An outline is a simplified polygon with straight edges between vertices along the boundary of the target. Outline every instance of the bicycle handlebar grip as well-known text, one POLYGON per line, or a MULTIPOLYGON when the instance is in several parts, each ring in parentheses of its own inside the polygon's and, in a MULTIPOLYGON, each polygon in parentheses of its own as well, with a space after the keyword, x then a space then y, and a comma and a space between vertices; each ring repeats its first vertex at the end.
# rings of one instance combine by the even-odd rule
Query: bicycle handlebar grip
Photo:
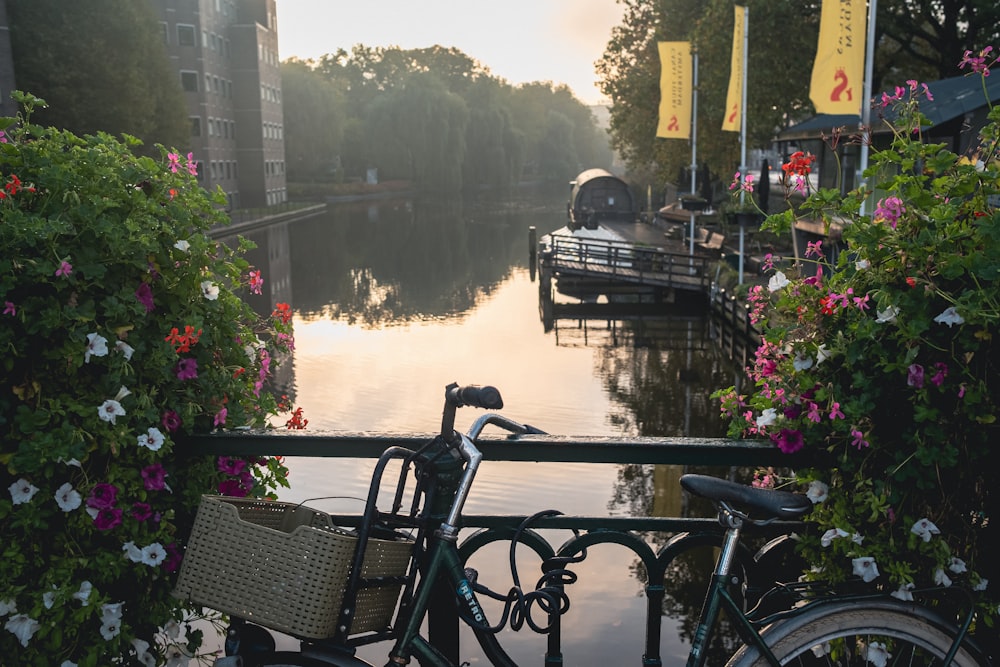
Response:
POLYGON ((447 400, 456 407, 471 406, 485 409, 498 410, 503 407, 503 401, 499 392, 495 387, 470 385, 464 386, 451 385, 447 389, 447 400))

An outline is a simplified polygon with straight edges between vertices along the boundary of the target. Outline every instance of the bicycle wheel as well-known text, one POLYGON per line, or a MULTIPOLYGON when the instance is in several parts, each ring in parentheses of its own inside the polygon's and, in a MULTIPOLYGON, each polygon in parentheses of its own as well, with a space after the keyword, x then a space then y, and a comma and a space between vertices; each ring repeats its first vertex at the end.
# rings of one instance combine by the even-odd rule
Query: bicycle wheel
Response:
MULTIPOLYGON (((762 634, 781 665, 809 667, 835 666, 840 667, 886 667, 894 665, 911 665, 915 667, 928 667, 941 665, 952 644, 954 631, 932 613, 919 606, 866 601, 863 606, 847 603, 819 609, 769 626, 762 634)), ((754 648, 745 646, 731 660, 726 667, 767 667, 768 661, 754 648)), ((957 667, 985 667, 988 663, 977 657, 973 648, 963 646, 950 665, 957 667)))

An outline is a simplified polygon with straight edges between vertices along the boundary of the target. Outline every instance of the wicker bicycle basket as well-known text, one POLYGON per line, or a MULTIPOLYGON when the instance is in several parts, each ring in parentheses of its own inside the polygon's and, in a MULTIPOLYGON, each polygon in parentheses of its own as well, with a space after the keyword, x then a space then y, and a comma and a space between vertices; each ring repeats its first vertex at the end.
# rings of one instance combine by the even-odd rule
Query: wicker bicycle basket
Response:
MULTIPOLYGON (((173 595, 296 637, 316 639, 334 636, 341 614, 346 584, 358 539, 334 525, 330 515, 301 505, 255 499, 203 496, 199 507, 173 595)), ((348 635, 384 629, 390 624, 402 586, 393 584, 359 590, 355 614, 348 635)), ((405 575, 413 547, 412 540, 393 541, 369 538, 361 575, 366 578, 405 575)))

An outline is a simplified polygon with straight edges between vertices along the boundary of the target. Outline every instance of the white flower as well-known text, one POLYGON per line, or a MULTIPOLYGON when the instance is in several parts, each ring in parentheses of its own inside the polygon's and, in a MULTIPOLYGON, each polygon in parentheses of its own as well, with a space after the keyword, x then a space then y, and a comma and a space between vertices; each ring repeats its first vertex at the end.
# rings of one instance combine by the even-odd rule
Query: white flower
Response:
POLYGON ((203 281, 201 284, 202 295, 208 300, 217 300, 219 293, 219 289, 218 285, 211 281, 203 281))
POLYGON ((114 398, 114 400, 119 402, 132 393, 125 386, 121 386, 119 390, 114 398))
POLYGON ((150 427, 146 434, 140 435, 138 437, 138 447, 145 447, 152 451, 158 451, 162 446, 164 442, 164 436, 156 427, 150 427))
POLYGON ((852 559, 853 574, 861 577, 865 583, 869 583, 874 580, 880 575, 874 558, 869 556, 852 559))
POLYGON ((108 619, 103 621, 100 630, 101 636, 107 641, 109 641, 120 634, 121 630, 120 623, 120 619, 108 619))
POLYGON ((56 592, 56 588, 53 584, 52 589, 42 595, 43 606, 47 609, 51 609, 54 605, 56 592))
POLYGON ((99 357, 108 355, 107 339, 95 332, 87 334, 88 343, 85 352, 85 363, 89 363, 91 355, 99 357))
POLYGON ((91 582, 85 580, 81 584, 79 590, 70 597, 81 602, 81 606, 88 606, 89 602, 89 597, 93 589, 91 582))
POLYGON ((871 265, 868 259, 860 259, 855 262, 855 266, 858 271, 869 269, 871 265))
POLYGON ((895 322, 900 310, 896 307, 891 305, 882 310, 877 311, 877 316, 875 321, 878 323, 890 323, 895 322))
POLYGON ((806 493, 807 497, 815 504, 824 502, 828 496, 829 488, 827 484, 818 480, 813 480, 810 483, 806 493))
POLYGON ((861 534, 857 533, 854 533, 851 538, 852 542, 858 545, 862 544, 864 540, 864 538, 861 534))
POLYGON ((187 252, 190 247, 190 243, 186 240, 178 240, 173 246, 173 247, 182 251, 183 252, 187 252))
POLYGON ((924 542, 929 542, 932 536, 940 533, 940 531, 936 525, 926 518, 923 518, 914 523, 914 524, 911 528, 911 532, 916 534, 922 538, 924 542))
POLYGON ((108 603, 101 606, 102 622, 106 622, 111 620, 120 621, 122 617, 122 612, 124 604, 123 602, 117 603, 108 603))
POLYGON ((952 572, 958 574, 966 573, 967 571, 966 563, 963 560, 956 557, 952 557, 950 561, 948 569, 952 572))
POLYGON ((965 321, 957 311, 955 307, 949 307, 936 317, 933 320, 938 323, 946 324, 950 327, 954 324, 963 324, 965 321))
POLYGON ((167 637, 172 640, 178 639, 180 635, 181 627, 179 623, 174 619, 170 619, 163 627, 162 630, 167 637))
POLYGON ((122 549, 131 562, 141 562, 143 559, 143 555, 142 550, 137 547, 134 542, 130 541, 124 543, 122 549))
POLYGON ((817 350, 816 363, 818 365, 822 363, 829 358, 830 358, 831 354, 826 348, 826 344, 825 343, 818 346, 817 350))
POLYGON ((803 351, 798 351, 793 361, 793 367, 798 371, 807 370, 813 366, 813 359, 803 351))
POLYGON ((768 283, 768 287, 769 291, 774 292, 783 288, 790 284, 790 282, 784 273, 778 270, 770 279, 768 283))
POLYGON ((115 343, 115 347, 116 351, 122 354, 126 360, 130 360, 134 352, 134 348, 123 341, 120 340, 115 343))
POLYGON ((98 409, 100 419, 114 424, 117 416, 122 416, 126 414, 125 410, 118 401, 110 399, 105 401, 98 409))
POLYGON ((973 586, 972 589, 974 591, 983 591, 987 589, 988 583, 988 579, 980 577, 973 586))
POLYGON ((16 604, 14 600, 9 599, 5 600, 0 600, 0 616, 6 616, 12 614, 16 612, 16 604))
POLYGON ((58 505, 63 512, 69 512, 76 509, 81 505, 82 501, 81 496, 68 481, 58 488, 54 497, 58 505))
POLYGON ((6 630, 14 634, 20 642, 22 646, 26 648, 32 636, 40 629, 40 623, 24 614, 17 614, 10 617, 4 626, 6 630))
POLYGON ((821 545, 828 548, 834 539, 841 538, 849 536, 849 533, 839 528, 834 528, 825 532, 821 538, 821 545))
POLYGON ((944 571, 943 569, 939 568, 935 570, 933 578, 935 584, 941 586, 948 587, 952 585, 952 581, 944 571))
POLYGON ((152 567, 159 566, 166 558, 167 554, 163 546, 158 543, 153 543, 141 549, 143 563, 152 567))
POLYGON ((149 651, 150 644, 146 641, 138 638, 133 638, 131 643, 135 649, 138 660, 148 667, 156 667, 156 659, 149 651))
POLYGON ((908 583, 902 585, 895 591, 890 594, 893 597, 905 601, 913 601, 914 599, 911 592, 914 587, 914 583, 908 583))
POLYGON ((66 460, 61 457, 57 459, 57 462, 62 463, 68 466, 74 466, 79 468, 83 468, 79 460, 75 458, 73 458, 66 460))
POLYGON ((78 667, 77 663, 72 662, 68 660, 61 662, 60 667, 78 667))
POLYGON ((763 410, 760 416, 758 416, 755 423, 757 427, 762 428, 774 424, 777 418, 777 412, 775 408, 768 408, 763 410))
POLYGON ((190 661, 191 656, 185 652, 183 648, 180 645, 174 644, 167 647, 165 651, 165 656, 167 660, 165 667, 187 667, 190 661))
POLYGON ((885 643, 873 642, 866 645, 862 644, 862 657, 868 662, 877 667, 885 667, 892 654, 888 652, 885 643))
POLYGON ((8 488, 14 505, 22 504, 30 502, 39 489, 26 480, 21 478, 11 484, 8 488))

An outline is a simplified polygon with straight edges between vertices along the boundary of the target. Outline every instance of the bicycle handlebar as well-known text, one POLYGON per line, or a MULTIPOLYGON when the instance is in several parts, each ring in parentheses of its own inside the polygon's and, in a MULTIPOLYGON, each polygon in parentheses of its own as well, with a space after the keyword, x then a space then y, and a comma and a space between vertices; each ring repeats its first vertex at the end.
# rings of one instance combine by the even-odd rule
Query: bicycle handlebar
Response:
POLYGON ((467 406, 496 410, 503 408, 503 400, 498 390, 492 386, 482 386, 472 385, 460 386, 454 383, 446 387, 446 401, 455 408, 467 406))

